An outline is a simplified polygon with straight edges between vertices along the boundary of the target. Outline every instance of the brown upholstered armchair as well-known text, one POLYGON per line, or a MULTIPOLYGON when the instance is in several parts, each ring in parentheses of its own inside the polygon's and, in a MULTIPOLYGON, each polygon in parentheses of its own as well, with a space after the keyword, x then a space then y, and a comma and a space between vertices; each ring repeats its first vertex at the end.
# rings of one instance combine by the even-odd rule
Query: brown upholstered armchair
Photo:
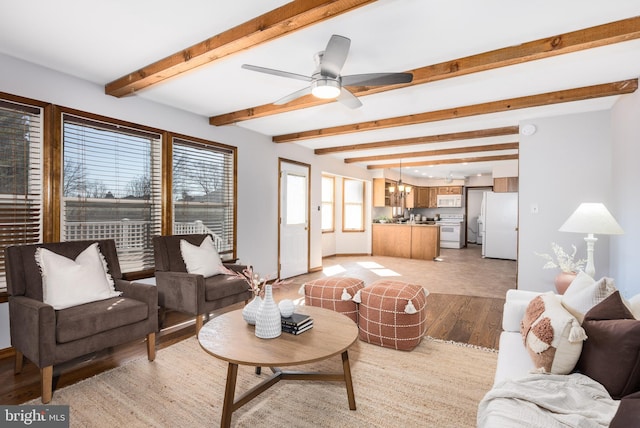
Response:
POLYGON ((16 352, 15 373, 21 373, 24 356, 41 370, 42 403, 47 403, 52 399, 53 376, 53 366, 87 354, 130 341, 146 338, 148 358, 152 362, 155 357, 155 334, 158 328, 158 315, 157 290, 153 285, 134 284, 122 279, 114 240, 72 241, 7 247, 5 251, 6 273, 9 300, 11 342, 16 352), (58 310, 44 302, 43 279, 35 255, 38 248, 45 248, 56 254, 74 260, 96 241, 106 264, 107 270, 113 279, 114 291, 123 293, 119 296, 77 305, 58 310))
MULTIPOLYGON (((189 274, 180 249, 180 243, 183 239, 192 244, 198 246, 209 234, 191 234, 185 235, 154 236, 155 275, 158 292, 159 305, 164 308, 186 313, 196 316, 196 335, 204 323, 204 317, 214 310, 226 307, 236 303, 249 300, 253 295, 244 279, 235 278, 229 279, 229 275, 220 274, 205 278, 202 274, 189 274)), ((240 273, 247 266, 232 264, 224 264, 227 268, 240 273)))

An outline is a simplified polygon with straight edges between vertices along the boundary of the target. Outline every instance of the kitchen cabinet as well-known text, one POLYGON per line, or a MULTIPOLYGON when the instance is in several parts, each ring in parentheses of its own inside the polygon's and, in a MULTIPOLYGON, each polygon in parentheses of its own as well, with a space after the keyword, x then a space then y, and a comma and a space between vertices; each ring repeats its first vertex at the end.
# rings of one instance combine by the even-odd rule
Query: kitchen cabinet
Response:
POLYGON ((420 187, 416 189, 416 202, 415 207, 418 208, 429 208, 429 194, 430 188, 424 187, 420 187))
POLYGON ((411 252, 411 226, 407 225, 393 224, 373 224, 372 231, 372 254, 375 256, 384 256, 410 258, 411 252))
POLYGON ((372 254, 375 256, 385 256, 431 260, 440 255, 440 227, 436 225, 387 224, 373 224, 372 231, 372 254))
POLYGON ((412 186, 411 187, 411 191, 407 194, 405 196, 405 203, 404 207, 407 208, 415 208, 416 206, 416 192, 417 188, 412 186))
POLYGON ((398 202, 394 196, 390 194, 389 189, 390 186, 395 186, 395 182, 382 178, 373 178, 373 207, 383 207, 398 206, 398 202))
POLYGON ((440 195, 458 194, 462 194, 462 187, 460 186, 439 186, 441 187, 437 187, 439 196, 440 195))
POLYGON ((429 189, 428 204, 427 208, 436 208, 437 206, 437 202, 438 188, 436 187, 430 187, 429 189))
POLYGON ((519 182, 519 177, 501 177, 499 178, 493 178, 493 192, 518 192, 519 182))
POLYGON ((386 206, 385 199, 385 179, 381 178, 373 178, 373 207, 382 207, 386 206))
POLYGON ((411 251, 410 258, 415 259, 432 260, 440 255, 440 226, 430 226, 422 225, 420 226, 411 226, 411 251))

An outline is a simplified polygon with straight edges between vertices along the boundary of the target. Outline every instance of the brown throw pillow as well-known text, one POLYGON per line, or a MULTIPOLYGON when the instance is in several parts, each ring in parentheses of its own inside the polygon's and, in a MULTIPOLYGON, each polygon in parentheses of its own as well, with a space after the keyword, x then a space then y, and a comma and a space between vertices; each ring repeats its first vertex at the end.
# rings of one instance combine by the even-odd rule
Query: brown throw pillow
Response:
POLYGON ((636 427, 640 425, 640 392, 624 397, 621 401, 618 409, 608 428, 623 428, 636 427))
POLYGON ((625 396, 640 390, 640 321, 636 320, 624 304, 618 290, 587 312, 583 325, 588 338, 584 343, 583 349, 576 368, 580 372, 603 384, 613 399, 620 399, 625 396))

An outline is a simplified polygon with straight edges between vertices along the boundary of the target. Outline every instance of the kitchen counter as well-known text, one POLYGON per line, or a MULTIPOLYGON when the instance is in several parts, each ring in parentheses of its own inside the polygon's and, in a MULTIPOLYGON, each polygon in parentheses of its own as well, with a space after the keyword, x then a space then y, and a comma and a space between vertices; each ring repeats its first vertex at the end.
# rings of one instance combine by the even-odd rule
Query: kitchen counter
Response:
POLYGON ((374 223, 372 226, 372 255, 387 256, 428 260, 432 260, 440 255, 440 226, 433 224, 389 223, 374 223))

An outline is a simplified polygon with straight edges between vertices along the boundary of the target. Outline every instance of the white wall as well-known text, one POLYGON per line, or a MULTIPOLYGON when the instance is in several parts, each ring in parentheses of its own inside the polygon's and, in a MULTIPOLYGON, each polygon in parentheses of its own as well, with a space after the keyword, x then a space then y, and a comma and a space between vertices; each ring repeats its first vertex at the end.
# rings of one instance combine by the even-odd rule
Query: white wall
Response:
POLYGON ((519 173, 518 166, 518 160, 510 160, 508 161, 502 162, 495 167, 492 172, 492 178, 507 177, 517 177, 519 173))
MULTIPOLYGON (((188 113, 134 96, 120 99, 105 95, 103 86, 97 85, 7 56, 0 54, 0 67, 2 74, 0 81, 0 91, 131 122, 230 145, 238 147, 238 202, 237 225, 238 238, 237 247, 239 260, 252 263, 258 272, 266 275, 277 271, 278 157, 311 164, 311 191, 310 200, 312 208, 320 205, 322 172, 367 180, 371 180, 371 175, 366 169, 347 164, 329 156, 315 156, 312 150, 293 144, 274 144, 269 137, 235 126, 214 127, 208 124, 208 118, 188 113)), ((317 267, 322 265, 322 239, 319 210, 311 209, 310 267, 317 267)), ((370 231, 362 238, 349 241, 347 245, 353 253, 370 253, 370 231)), ((369 190, 366 206, 371 206, 369 190)), ((9 345, 0 343, 0 349, 9 345)))
MULTIPOLYGON (((608 208, 613 209, 611 152, 612 144, 610 111, 603 111, 534 120, 528 122, 536 125, 537 131, 533 136, 521 136, 519 155, 519 235, 518 288, 527 290, 544 291, 554 290, 553 279, 559 270, 542 270, 543 260, 533 252, 549 253, 551 243, 556 242, 569 251, 571 244, 576 244, 580 258, 586 258, 586 247, 583 235, 559 232, 559 228, 581 202, 603 202, 608 208), (537 214, 531 213, 534 205, 539 209, 537 214)), ((596 278, 609 274, 609 236, 598 236, 595 252, 596 278)), ((619 217, 619 213, 612 209, 613 217, 619 217)))
POLYGON ((612 212, 625 232, 622 236, 611 237, 611 275, 616 281, 616 285, 627 298, 640 292, 640 282, 636 273, 637 249, 640 242, 640 223, 637 218, 640 211, 640 193, 638 186, 640 179, 640 92, 637 92, 621 97, 612 110, 612 120, 613 138, 612 147, 613 173, 612 184, 613 202, 610 208, 612 212))

